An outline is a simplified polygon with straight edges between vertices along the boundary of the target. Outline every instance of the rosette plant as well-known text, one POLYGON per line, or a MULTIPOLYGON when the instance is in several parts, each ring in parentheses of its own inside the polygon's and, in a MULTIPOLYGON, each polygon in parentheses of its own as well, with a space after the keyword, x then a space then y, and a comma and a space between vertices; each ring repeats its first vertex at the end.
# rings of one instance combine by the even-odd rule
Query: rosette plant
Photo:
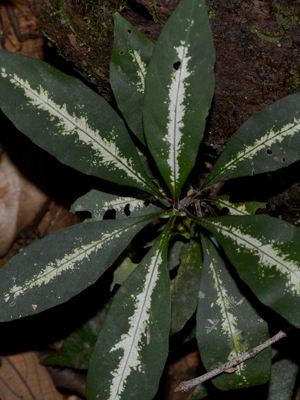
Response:
MULTIPOLYGON (((36 314, 65 302, 91 285, 125 252, 133 238, 149 225, 158 232, 155 237, 141 234, 138 238, 144 257, 116 293, 91 356, 87 382, 87 399, 152 399, 155 395, 168 353, 169 332, 179 332, 187 321, 196 312, 196 335, 203 364, 208 370, 254 347, 268 338, 268 322, 262 318, 252 301, 253 297, 296 327, 300 328, 300 231, 295 226, 267 215, 254 213, 262 205, 252 202, 234 203, 227 197, 216 195, 215 185, 220 182, 275 170, 299 160, 300 133, 299 94, 294 94, 276 102, 252 117, 235 133, 216 163, 197 188, 188 186, 188 179, 194 167, 214 91, 214 68, 215 54, 205 0, 182 0, 164 27, 156 45, 119 15, 115 15, 115 36, 110 69, 110 82, 122 117, 101 97, 74 77, 67 76, 43 62, 2 51, 0 55, 0 101, 2 110, 20 131, 60 161, 86 174, 112 182, 122 194, 122 185, 131 188, 136 198, 92 190, 75 202, 73 211, 90 211, 91 219, 36 241, 19 253, 0 270, 0 320, 8 321, 36 314), (172 255, 179 236, 183 238, 177 270, 167 258, 172 255), (116 210, 114 218, 102 219, 108 209, 116 210)), ((271 360, 270 349, 213 381, 221 389, 239 388, 264 383, 269 379, 271 360)))

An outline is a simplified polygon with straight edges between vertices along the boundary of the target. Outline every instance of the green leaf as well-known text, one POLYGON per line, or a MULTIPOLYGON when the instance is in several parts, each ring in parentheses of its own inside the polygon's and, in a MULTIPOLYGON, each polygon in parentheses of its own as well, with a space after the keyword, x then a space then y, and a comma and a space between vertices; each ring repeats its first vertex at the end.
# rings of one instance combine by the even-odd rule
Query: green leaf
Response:
MULTIPOLYGON (((204 263, 202 268, 201 281, 199 290, 197 316, 197 338, 202 362, 207 370, 215 369, 219 364, 232 360, 242 353, 249 350, 268 339, 268 327, 240 291, 234 280, 226 268, 225 264, 212 243, 207 239, 203 238, 204 263)), ((252 359, 237 366, 232 373, 225 373, 212 381, 220 390, 227 390, 251 386, 265 383, 269 378, 271 366, 271 351, 269 348, 252 359)))
POLYGON ((130 276, 119 290, 115 297, 102 330, 99 336, 92 356, 88 375, 87 388, 87 399, 92 400, 99 398, 119 400, 132 398, 137 399, 152 400, 158 387, 160 377, 168 352, 168 341, 170 325, 170 286, 167 262, 168 231, 160 236, 139 266, 130 276))
POLYGON ((84 173, 94 175, 118 184, 131 186, 148 191, 154 190, 151 182, 144 171, 143 166, 122 120, 106 101, 78 80, 62 73, 43 62, 19 55, 0 51, 0 106, 3 112, 8 116, 18 129, 28 136, 32 141, 53 155, 62 162, 84 173))
POLYGON ((55 233, 33 243, 9 261, 0 271, 0 321, 6 321, 20 318, 29 315, 37 313, 62 303, 79 293, 97 280, 129 244, 138 231, 148 224, 153 217, 117 221, 109 220, 79 224, 55 233))
POLYGON ((119 107, 126 120, 129 127, 144 145, 145 143, 142 120, 142 107, 144 95, 145 78, 146 74, 147 66, 152 55, 153 48, 153 44, 144 34, 139 31, 119 14, 115 14, 114 19, 114 42, 110 67, 110 82, 119 107))
POLYGON ((180 260, 180 254, 186 243, 186 242, 183 241, 181 237, 179 239, 178 236, 175 240, 169 243, 168 265, 168 268, 170 271, 179 266, 180 260))
POLYGON ((207 398, 207 397, 209 394, 206 388, 203 384, 200 384, 194 389, 191 400, 201 400, 207 398))
POLYGON ((129 257, 126 257, 122 262, 116 269, 114 273, 113 281, 111 285, 111 291, 114 289, 115 285, 121 285, 127 280, 131 273, 135 270, 138 265, 138 264, 133 263, 129 257))
POLYGON ((180 256, 180 263, 178 273, 171 283, 171 296, 172 314, 171 331, 173 334, 180 331, 191 317, 195 311, 197 306, 197 298, 200 279, 201 257, 200 245, 195 241, 191 241, 183 246, 180 256))
POLYGON ((293 225, 265 215, 257 215, 253 216, 228 216, 217 218, 203 218, 198 221, 213 233, 224 249, 226 254, 242 278, 256 295, 260 301, 270 307, 296 326, 300 328, 300 269, 299 265, 300 259, 300 230, 293 225))
POLYGON ((293 398, 293 394, 295 387, 297 377, 299 370, 299 365, 292 361, 288 359, 282 359, 275 362, 272 367, 271 376, 267 400, 289 400, 293 398))
POLYGON ((275 170, 287 166, 295 161, 299 160, 300 133, 300 93, 296 93, 279 100, 253 116, 243 124, 227 144, 225 149, 203 184, 207 186, 217 182, 243 176, 254 175, 261 173, 275 170))
POLYGON ((91 190, 74 202, 71 208, 71 212, 78 212, 87 211, 91 213, 91 220, 102 220, 105 213, 109 210, 116 210, 116 219, 122 219, 130 217, 139 217, 164 211, 150 203, 147 205, 147 201, 130 197, 123 197, 106 193, 96 190, 91 190))
POLYGON ((222 195, 224 196, 219 196, 214 199, 214 203, 220 210, 225 209, 223 208, 228 209, 229 214, 232 215, 252 215, 256 213, 258 209, 267 207, 265 202, 258 202, 254 201, 248 202, 231 202, 228 195, 222 195))
POLYGON ((149 64, 145 86, 144 125, 146 141, 159 169, 173 196, 177 200, 188 176, 192 169, 198 152, 198 148, 204 133, 205 124, 214 89, 214 74, 213 69, 215 58, 212 36, 204 0, 182 0, 166 24, 161 33, 153 52, 153 56, 149 64))

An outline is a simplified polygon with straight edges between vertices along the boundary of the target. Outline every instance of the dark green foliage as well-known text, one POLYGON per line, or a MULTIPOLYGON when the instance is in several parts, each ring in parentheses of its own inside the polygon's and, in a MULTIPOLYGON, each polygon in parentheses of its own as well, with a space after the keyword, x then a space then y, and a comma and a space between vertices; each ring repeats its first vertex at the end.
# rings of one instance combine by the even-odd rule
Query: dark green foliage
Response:
MULTIPOLYGON (((77 80, 67 76, 42 62, 4 52, 0 52, 0 107, 13 123, 33 141, 64 163, 83 172, 116 184, 133 188, 137 198, 92 190, 72 204, 72 211, 89 211, 90 220, 33 243, 0 270, 0 321, 6 321, 37 313, 66 301, 94 283, 113 263, 116 268, 114 286, 122 286, 115 294, 92 353, 88 371, 87 396, 89 400, 152 399, 155 395, 168 353, 168 333, 179 333, 196 316, 196 335, 204 368, 211 369, 268 339, 268 317, 260 312, 259 301, 296 327, 300 328, 300 239, 299 228, 261 213, 267 204, 250 201, 238 204, 218 192, 216 183, 234 178, 275 170, 299 160, 300 97, 299 93, 280 100, 253 116, 237 131, 219 159, 199 188, 192 188, 187 180, 196 160, 214 90, 214 47, 204 0, 182 0, 165 26, 156 45, 152 43, 119 15, 115 15, 115 37, 111 68, 111 82, 116 99, 124 120, 100 97, 77 80), (129 259, 127 247, 135 236, 140 250, 134 254, 140 262, 136 265, 119 264, 129 259), (136 149, 131 135, 136 135, 145 154, 136 149), (139 231, 151 224, 151 238, 139 231), (107 211, 113 211, 112 219, 102 220, 107 211), (145 163, 147 153, 152 161, 145 163)), ((270 378, 271 350, 267 350, 211 382, 222 391, 265 383, 270 378)), ((58 364, 86 368, 86 358, 73 364, 68 358, 78 343, 76 336, 71 336, 56 359, 58 364)), ((206 392, 199 387, 194 398, 203 398, 206 392)), ((80 330, 79 336, 85 341, 87 332, 80 330)), ((291 393, 292 383, 281 392, 291 393)), ((272 377, 270 400, 275 389, 272 377)))

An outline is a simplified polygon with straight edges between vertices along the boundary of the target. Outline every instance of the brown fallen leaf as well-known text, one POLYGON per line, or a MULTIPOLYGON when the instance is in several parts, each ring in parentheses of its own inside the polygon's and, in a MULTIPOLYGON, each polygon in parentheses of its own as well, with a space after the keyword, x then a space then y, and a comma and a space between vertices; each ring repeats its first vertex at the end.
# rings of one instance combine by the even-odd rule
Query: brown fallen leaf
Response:
POLYGON ((4 357, 1 358, 0 375, 0 400, 65 400, 66 398, 57 391, 45 367, 40 364, 37 356, 33 351, 4 357))
POLYGON ((47 200, 47 196, 31 182, 25 178, 15 165, 11 161, 6 152, 0 153, 0 257, 6 254, 6 253, 15 239, 16 235, 25 227, 32 223, 47 200))

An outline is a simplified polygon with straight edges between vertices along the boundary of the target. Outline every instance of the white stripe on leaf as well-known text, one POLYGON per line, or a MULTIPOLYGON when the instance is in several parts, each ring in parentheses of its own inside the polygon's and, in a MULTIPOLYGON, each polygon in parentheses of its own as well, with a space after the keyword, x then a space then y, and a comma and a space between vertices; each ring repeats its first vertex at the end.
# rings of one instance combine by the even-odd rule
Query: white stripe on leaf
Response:
POLYGON ((64 255, 64 257, 52 260, 30 279, 26 281, 21 285, 13 285, 4 296, 4 302, 14 302, 18 297, 31 290, 48 284, 64 273, 74 271, 80 262, 87 260, 92 254, 100 250, 111 241, 119 237, 121 233, 125 233, 129 228, 123 228, 118 230, 111 232, 102 235, 101 239, 92 242, 85 245, 81 245, 77 247, 70 252, 64 255))
POLYGON ((134 198, 128 197, 120 197, 120 198, 109 201, 105 201, 102 206, 103 209, 114 209, 117 211, 123 211, 125 206, 129 203, 130 208, 130 212, 141 209, 145 207, 145 201, 134 198))
MULTIPOLYGON (((227 338, 232 349, 227 358, 228 362, 248 349, 246 343, 242 343, 241 333, 238 327, 238 320, 232 311, 234 300, 229 296, 220 276, 216 270, 215 265, 216 261, 213 257, 209 267, 213 277, 214 287, 216 291, 217 295, 216 299, 216 303, 219 307, 222 318, 221 328, 223 333, 227 338)), ((245 368, 245 364, 243 363, 237 367, 236 373, 240 376, 245 368)))
POLYGON ((118 365, 111 373, 113 377, 108 400, 119 400, 126 386, 127 380, 133 370, 143 373, 140 357, 140 351, 142 350, 144 343, 149 343, 149 322, 152 297, 156 284, 159 278, 159 267, 162 262, 161 251, 159 248, 148 264, 148 271, 139 294, 131 297, 134 303, 134 310, 131 316, 128 320, 129 326, 128 332, 122 335, 119 342, 114 345, 110 351, 111 352, 122 350, 123 353, 118 362, 118 365))
POLYGON ((31 105, 42 111, 47 112, 52 123, 60 130, 60 134, 64 136, 74 136, 75 132, 77 136, 76 140, 80 143, 90 147, 94 154, 94 159, 89 161, 95 165, 106 164, 106 167, 115 170, 122 170, 127 176, 140 183, 145 181, 134 169, 134 165, 132 159, 124 157, 116 146, 113 129, 110 133, 111 137, 110 140, 104 138, 98 130, 91 127, 87 118, 85 115, 77 116, 67 110, 66 104, 58 104, 52 99, 47 91, 41 86, 37 89, 33 88, 27 80, 24 80, 15 74, 10 76, 3 67, 1 71, 1 76, 6 78, 8 76, 11 83, 14 87, 22 89, 26 98, 28 99, 31 105))
POLYGON ((168 88, 168 98, 167 102, 168 106, 167 131, 167 137, 164 139, 168 146, 168 152, 167 156, 168 160, 168 164, 171 172, 171 183, 175 189, 179 176, 179 159, 181 151, 181 142, 183 134, 184 120, 187 104, 187 90, 189 86, 187 80, 193 72, 189 70, 189 62, 191 58, 188 54, 189 45, 186 45, 184 41, 181 41, 179 46, 175 48, 176 54, 178 58, 179 66, 174 65, 174 69, 171 76, 171 82, 168 88))
MULTIPOLYGON (((216 270, 216 261, 212 256, 211 262, 209 268, 212 274, 213 278, 214 287, 217 294, 216 303, 219 307, 222 318, 221 328, 223 333, 227 338, 230 346, 232 350, 228 356, 228 361, 234 358, 239 354, 243 352, 247 349, 247 345, 242 342, 241 333, 238 327, 238 320, 236 315, 232 312, 232 308, 236 303, 229 295, 223 283, 221 278, 216 270)), ((237 367, 236 372, 240 376, 245 367, 244 362, 237 367)))
POLYGON ((269 149, 272 145, 282 143, 286 138, 291 137, 298 133, 300 129, 300 119, 295 118, 293 122, 289 123, 282 127, 279 131, 275 131, 272 129, 260 138, 255 141, 252 145, 245 146, 241 151, 237 153, 235 157, 222 167, 220 173, 224 173, 226 171, 230 171, 234 170, 238 167, 240 163, 248 159, 252 159, 261 151, 265 149, 269 149))
MULTIPOLYGON (((281 249, 276 246, 276 242, 272 241, 267 244, 263 237, 261 240, 250 235, 246 232, 234 227, 226 228, 222 223, 209 221, 209 223, 215 227, 223 236, 228 238, 233 241, 238 252, 245 249, 254 255, 259 258, 259 263, 262 267, 275 268, 286 278, 285 285, 288 292, 296 296, 300 296, 300 270, 299 265, 296 261, 292 260, 289 255, 283 253, 281 249)), ((264 272, 262 269, 260 272, 263 277, 264 272)))
POLYGON ((146 64, 142 59, 138 51, 136 50, 131 50, 129 53, 131 57, 133 62, 137 65, 137 79, 138 77, 136 84, 135 84, 137 92, 142 93, 143 95, 145 87, 146 68, 147 68, 146 64))

